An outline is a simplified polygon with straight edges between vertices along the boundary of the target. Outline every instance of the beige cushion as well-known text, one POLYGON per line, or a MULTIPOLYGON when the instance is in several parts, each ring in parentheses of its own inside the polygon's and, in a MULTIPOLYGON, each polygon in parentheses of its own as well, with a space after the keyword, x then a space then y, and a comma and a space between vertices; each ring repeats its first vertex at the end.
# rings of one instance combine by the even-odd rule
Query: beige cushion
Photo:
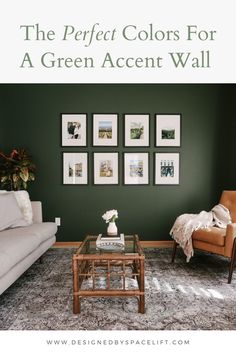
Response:
POLYGON ((192 235, 192 239, 201 241, 215 245, 222 246, 224 246, 225 242, 226 229, 219 228, 215 227, 207 227, 209 228, 205 228, 194 231, 192 235))
POLYGON ((35 236, 36 236, 39 242, 39 243, 43 242, 48 239, 52 236, 56 234, 57 230, 57 226, 55 223, 51 222, 45 222, 41 223, 36 223, 31 225, 26 229, 30 229, 31 233, 35 236))
POLYGON ((19 190, 21 191, 14 191, 14 194, 16 198, 18 204, 22 213, 23 217, 26 221, 28 225, 32 224, 33 220, 33 214, 32 207, 28 192, 24 190, 19 190))
POLYGON ((28 224, 27 223, 24 219, 15 197, 14 192, 10 192, 8 193, 0 193, 0 231, 9 228, 22 226, 26 226, 28 224))

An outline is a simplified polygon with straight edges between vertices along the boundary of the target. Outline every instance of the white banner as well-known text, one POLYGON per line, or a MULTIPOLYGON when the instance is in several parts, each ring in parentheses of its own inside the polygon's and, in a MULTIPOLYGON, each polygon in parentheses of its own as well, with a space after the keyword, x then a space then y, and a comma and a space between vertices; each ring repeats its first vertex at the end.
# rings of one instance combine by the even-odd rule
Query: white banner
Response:
POLYGON ((231 83, 236 81, 235 58, 236 51, 235 40, 235 0, 227 0, 221 2, 200 0, 193 2, 188 0, 170 1, 149 0, 145 1, 124 1, 112 2, 107 0, 93 1, 70 0, 66 1, 50 0, 33 1, 29 0, 14 1, 6 1, 1 4, 0 24, 1 28, 1 46, 0 79, 1 83, 193 83, 231 83))
POLYGON ((96 351, 109 354, 132 353, 141 354, 145 353, 174 354, 185 354, 205 353, 209 351, 220 354, 234 347, 234 338, 235 334, 231 331, 125 331, 35 331, 7 331, 5 332, 0 332, 1 350, 4 353, 12 353, 14 352, 28 354, 36 354, 40 353, 49 354, 60 353, 64 354, 83 353, 83 354, 92 353, 96 351))

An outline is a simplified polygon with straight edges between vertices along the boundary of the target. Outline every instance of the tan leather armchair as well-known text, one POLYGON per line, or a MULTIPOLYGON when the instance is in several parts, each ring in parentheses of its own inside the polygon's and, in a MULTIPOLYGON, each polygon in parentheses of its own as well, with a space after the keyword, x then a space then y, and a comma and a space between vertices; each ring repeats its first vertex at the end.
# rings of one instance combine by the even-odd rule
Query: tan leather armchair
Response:
MULTIPOLYGON (((232 219, 232 223, 227 225, 227 229, 223 229, 215 227, 211 227, 197 230, 193 232, 192 237, 193 248, 221 255, 229 258, 230 260, 228 280, 229 285, 231 283, 234 266, 236 255, 236 191, 223 191, 220 199, 219 203, 225 206, 229 210, 232 219)), ((176 241, 174 241, 173 251, 172 256, 172 262, 174 262, 176 251, 178 245, 176 241)))

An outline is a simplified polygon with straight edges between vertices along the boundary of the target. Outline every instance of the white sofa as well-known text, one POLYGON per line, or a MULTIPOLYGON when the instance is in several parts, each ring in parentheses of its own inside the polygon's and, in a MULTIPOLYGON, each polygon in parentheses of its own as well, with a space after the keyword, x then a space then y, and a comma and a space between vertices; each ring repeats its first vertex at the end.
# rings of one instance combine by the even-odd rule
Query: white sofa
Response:
POLYGON ((51 222, 42 222, 42 207, 41 202, 31 202, 33 211, 33 224, 25 227, 19 227, 0 231, 0 295, 39 258, 43 255, 43 253, 53 245, 56 239, 55 235, 57 231, 57 227, 55 223, 51 222))

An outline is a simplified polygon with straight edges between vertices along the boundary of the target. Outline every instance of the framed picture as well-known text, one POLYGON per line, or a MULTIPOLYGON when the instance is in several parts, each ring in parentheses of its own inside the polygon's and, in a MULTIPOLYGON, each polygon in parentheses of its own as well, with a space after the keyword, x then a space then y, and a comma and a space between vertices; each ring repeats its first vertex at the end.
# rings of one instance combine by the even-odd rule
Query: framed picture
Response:
POLYGON ((124 153, 124 184, 129 185, 140 185, 149 184, 149 153, 142 153, 136 152, 138 153, 124 153))
POLYGON ((115 185, 119 183, 118 180, 119 180, 118 175, 118 152, 111 153, 107 153, 101 152, 99 153, 93 153, 94 172, 94 184, 101 185, 115 185))
POLYGON ((156 114, 156 146, 169 147, 175 147, 180 146, 181 142, 181 114, 156 114))
POLYGON ((118 144, 118 114, 93 114, 93 146, 117 146, 118 144))
POLYGON ((160 185, 178 185, 179 183, 179 159, 179 153, 155 153, 155 184, 160 185))
POLYGON ((149 119, 150 115, 148 114, 126 114, 124 115, 125 125, 124 123, 125 129, 124 127, 125 131, 124 133, 125 137, 125 146, 134 147, 144 147, 144 146, 148 147, 149 145, 149 119))
POLYGON ((85 114, 70 114, 64 113, 62 114, 61 115, 61 124, 62 146, 86 146, 87 144, 87 115, 85 114))
POLYGON ((74 184, 87 185, 88 183, 88 154, 87 152, 83 153, 70 153, 64 152, 63 155, 63 184, 74 184))

